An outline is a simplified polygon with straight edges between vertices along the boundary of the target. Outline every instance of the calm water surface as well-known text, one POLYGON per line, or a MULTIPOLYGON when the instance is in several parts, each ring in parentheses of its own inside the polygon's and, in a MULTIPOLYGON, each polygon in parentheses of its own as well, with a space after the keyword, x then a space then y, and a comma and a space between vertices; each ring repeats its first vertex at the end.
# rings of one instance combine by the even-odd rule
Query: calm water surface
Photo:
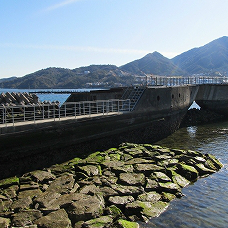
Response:
POLYGON ((176 228, 180 227, 193 228, 224 228, 228 227, 228 122, 222 122, 224 123, 219 123, 194 127, 196 126, 179 129, 176 133, 161 141, 157 142, 158 145, 164 146, 172 148, 189 149, 199 151, 203 153, 210 153, 214 155, 223 163, 224 167, 218 172, 205 178, 202 178, 193 184, 186 187, 181 191, 185 194, 181 199, 177 199, 171 202, 169 208, 160 217, 153 219, 146 224, 140 224, 140 227, 144 228, 155 227, 161 227, 176 228))

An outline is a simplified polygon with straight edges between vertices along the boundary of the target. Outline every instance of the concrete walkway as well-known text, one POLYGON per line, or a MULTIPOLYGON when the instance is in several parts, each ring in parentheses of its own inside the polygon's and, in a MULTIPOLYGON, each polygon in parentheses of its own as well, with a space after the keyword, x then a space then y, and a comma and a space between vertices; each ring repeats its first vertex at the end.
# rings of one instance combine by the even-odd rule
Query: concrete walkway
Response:
POLYGON ((56 118, 50 118, 37 120, 25 121, 10 123, 8 123, 0 124, 0 135, 6 134, 19 132, 23 131, 32 130, 36 128, 39 128, 51 126, 59 122, 64 122, 76 120, 74 121, 84 121, 95 118, 104 118, 110 116, 118 115, 122 115, 124 113, 122 112, 110 112, 108 113, 104 113, 92 114, 76 116, 71 116, 56 118))

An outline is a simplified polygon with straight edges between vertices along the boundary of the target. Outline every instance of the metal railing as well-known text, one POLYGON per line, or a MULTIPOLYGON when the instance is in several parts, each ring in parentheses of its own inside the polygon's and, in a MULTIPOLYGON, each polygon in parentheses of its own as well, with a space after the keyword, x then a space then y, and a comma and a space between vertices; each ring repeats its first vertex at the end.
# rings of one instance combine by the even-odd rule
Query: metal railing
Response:
POLYGON ((130 111, 130 99, 125 100, 113 99, 111 100, 84 101, 78 102, 70 102, 64 103, 60 106, 59 104, 47 104, 25 105, 19 105, 3 106, 5 105, 0 106, 0 123, 2 127, 6 127, 10 124, 12 126, 19 122, 24 122, 28 121, 36 123, 37 121, 42 120, 56 121, 65 119, 68 117, 76 118, 78 117, 82 118, 83 117, 95 117, 99 115, 106 115, 114 113, 121 113, 130 111))
POLYGON ((169 86, 188 85, 192 85, 211 84, 228 84, 228 77, 218 77, 206 76, 184 77, 178 76, 168 77, 156 76, 158 77, 152 76, 146 76, 145 78, 145 82, 147 86, 169 86))

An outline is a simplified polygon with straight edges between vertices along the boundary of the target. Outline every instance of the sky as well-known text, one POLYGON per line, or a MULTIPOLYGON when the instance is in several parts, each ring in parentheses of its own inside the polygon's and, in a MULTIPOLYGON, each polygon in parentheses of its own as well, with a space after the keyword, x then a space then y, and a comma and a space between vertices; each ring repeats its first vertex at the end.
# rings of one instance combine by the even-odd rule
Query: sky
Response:
POLYGON ((166 57, 170 58, 196 47, 202 46, 218 38, 228 35, 228 0, 0 0, 0 78, 6 78, 14 76, 20 77, 48 67, 57 67, 73 69, 94 64, 111 64, 119 66, 143 57, 147 54, 157 51, 166 57))

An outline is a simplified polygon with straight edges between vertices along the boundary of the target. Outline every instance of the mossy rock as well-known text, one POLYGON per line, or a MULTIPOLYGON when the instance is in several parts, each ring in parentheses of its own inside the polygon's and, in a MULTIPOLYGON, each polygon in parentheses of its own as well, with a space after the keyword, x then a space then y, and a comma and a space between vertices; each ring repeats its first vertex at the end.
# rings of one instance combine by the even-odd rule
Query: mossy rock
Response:
POLYGON ((183 164, 179 164, 178 169, 178 173, 183 176, 188 180, 190 181, 194 181, 198 178, 199 174, 197 170, 192 166, 183 164))
POLYGON ((206 154, 206 161, 207 159, 206 164, 211 163, 213 163, 211 165, 212 167, 211 168, 214 166, 216 171, 222 168, 223 166, 221 162, 214 156, 210 154, 206 154))
POLYGON ((15 176, 16 177, 11 177, 6 179, 0 180, 0 188, 4 188, 14 185, 18 185, 19 183, 19 178, 15 176))
POLYGON ((76 166, 76 171, 79 172, 85 173, 88 176, 94 176, 101 175, 101 170, 100 166, 96 165, 98 166, 94 165, 85 165, 83 166, 76 166))
POLYGON ((115 205, 111 205, 111 206, 105 209, 105 210, 108 215, 112 215, 114 218, 118 218, 123 217, 121 218, 125 217, 121 210, 122 209, 120 209, 115 205))
POLYGON ((105 155, 100 152, 97 152, 90 154, 88 157, 78 162, 81 163, 94 164, 98 164, 102 163, 105 159, 105 155))
POLYGON ((187 154, 187 151, 179 149, 177 149, 173 148, 175 149, 170 149, 170 151, 175 153, 175 155, 178 155, 187 154))
POLYGON ((119 151, 119 149, 115 148, 111 148, 105 151, 107 152, 107 153, 119 151))
POLYGON ((69 165, 72 166, 76 165, 83 159, 79 158, 75 158, 69 161, 69 165))
POLYGON ((172 177, 172 181, 177 184, 182 188, 190 184, 190 181, 188 180, 184 177, 174 171, 175 170, 169 169, 170 174, 171 172, 172 177))
POLYGON ((111 223, 112 225, 113 219, 111 216, 102 216, 94 219, 92 219, 87 221, 83 223, 83 227, 97 228, 110 227, 111 223))
POLYGON ((0 227, 9 227, 10 223, 10 219, 6 218, 0 217, 0 227))
POLYGON ((200 163, 202 164, 195 164, 194 168, 195 167, 196 168, 200 175, 201 176, 215 173, 217 171, 210 169, 207 168, 203 165, 205 164, 200 163))
POLYGON ((145 202, 151 202, 153 203, 159 201, 161 199, 161 195, 155 191, 151 191, 151 192, 144 193, 138 196, 137 199, 137 200, 145 202))
POLYGON ((159 185, 162 190, 166 192, 172 193, 176 193, 181 191, 180 186, 175 183, 171 182, 165 182, 167 183, 159 182, 159 185))
POLYGON ((162 200, 166 202, 169 202, 176 198, 176 195, 171 193, 163 192, 162 195, 162 200))
POLYGON ((154 172, 154 176, 155 175, 157 180, 160 182, 170 182, 171 180, 165 173, 161 172, 154 172))
POLYGON ((67 163, 57 164, 50 167, 51 173, 53 173, 55 175, 63 174, 65 172, 69 173, 69 172, 73 173, 75 168, 74 165, 68 164, 68 161, 67 163))
POLYGON ((121 155, 123 155, 117 152, 115 153, 109 154, 110 160, 121 160, 121 155))
POLYGON ((162 147, 158 145, 144 144, 143 145, 146 149, 150 150, 154 151, 152 150, 162 149, 162 147))
POLYGON ((169 204, 169 203, 161 201, 153 202, 155 203, 148 202, 144 202, 136 200, 132 203, 127 204, 126 207, 126 212, 128 216, 133 215, 135 215, 139 217, 145 216, 148 218, 157 217, 166 210, 169 204))
POLYGON ((114 227, 121 228, 139 228, 139 224, 135 222, 131 222, 123 219, 119 219, 116 223, 116 226, 114 227))

